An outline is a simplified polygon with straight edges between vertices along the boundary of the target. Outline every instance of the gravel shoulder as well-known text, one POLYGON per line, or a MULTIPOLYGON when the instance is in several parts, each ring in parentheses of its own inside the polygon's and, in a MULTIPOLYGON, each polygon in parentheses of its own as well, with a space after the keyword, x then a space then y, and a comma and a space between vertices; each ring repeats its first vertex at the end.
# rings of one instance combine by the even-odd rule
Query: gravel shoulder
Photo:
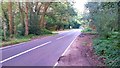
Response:
POLYGON ((92 49, 92 40, 95 36, 96 35, 88 34, 82 34, 80 35, 79 35, 71 46, 68 50, 65 55, 60 57, 58 60, 58 65, 56 66, 101 66, 103 65, 99 62, 98 58, 94 53, 92 49))

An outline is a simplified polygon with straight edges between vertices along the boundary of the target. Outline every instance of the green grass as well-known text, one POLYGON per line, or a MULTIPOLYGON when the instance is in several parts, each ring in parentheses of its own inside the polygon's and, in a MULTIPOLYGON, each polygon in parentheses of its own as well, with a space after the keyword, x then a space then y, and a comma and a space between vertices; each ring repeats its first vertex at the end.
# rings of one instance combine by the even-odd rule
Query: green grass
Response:
POLYGON ((18 44, 18 43, 30 41, 32 39, 46 36, 51 36, 56 34, 46 34, 42 35, 44 34, 40 35, 35 35, 31 34, 27 36, 17 36, 17 37, 10 40, 4 41, 3 40, 1 44, 0 42, 0 48, 2 45, 2 47, 14 44, 18 44))
MULTIPOLYGON (((94 31, 93 32, 91 28, 86 28, 81 32, 83 33, 87 34, 85 33, 92 34, 98 34, 99 36, 95 39, 93 41, 93 49, 96 55, 97 55, 100 57, 98 58, 99 60, 104 59, 101 61, 104 61, 105 65, 110 66, 119 66, 120 64, 120 54, 119 56, 120 52, 120 32, 116 32, 102 33, 102 36, 99 32, 99 35, 98 33, 94 31)), ((84 43, 83 41, 83 45, 86 45, 85 41, 84 43)))
POLYGON ((82 30, 82 33, 89 34, 98 34, 98 32, 94 31, 90 28, 84 28, 86 29, 82 30))
POLYGON ((8 41, 3 41, 5 42, 0 43, 1 46, 2 44, 2 48, 4 46, 15 44, 23 42, 26 42, 30 40, 31 39, 25 38, 27 39, 16 39, 8 41))
POLYGON ((120 39, 120 34, 115 32, 114 33, 110 33, 112 34, 107 38, 105 37, 101 37, 94 39, 93 44, 94 46, 93 47, 96 54, 100 56, 100 58, 104 58, 105 59, 104 63, 105 61, 105 65, 112 66, 116 66, 120 65, 120 54, 119 56, 120 52, 120 41, 119 43, 120 39))

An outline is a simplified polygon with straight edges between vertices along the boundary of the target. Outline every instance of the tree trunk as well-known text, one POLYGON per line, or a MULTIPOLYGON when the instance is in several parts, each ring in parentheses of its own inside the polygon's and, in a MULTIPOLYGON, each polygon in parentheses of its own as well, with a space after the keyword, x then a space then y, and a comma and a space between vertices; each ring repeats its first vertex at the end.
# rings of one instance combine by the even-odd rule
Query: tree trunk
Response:
POLYGON ((44 4, 44 6, 42 14, 40 18, 40 22, 39 25, 40 23, 40 28, 43 28, 44 24, 45 19, 44 21, 45 14, 50 4, 50 2, 48 2, 44 4))
POLYGON ((25 12, 26 10, 25 17, 25 21, 26 19, 25 24, 25 35, 27 36, 29 32, 28 25, 28 2, 26 2, 26 7, 25 12))
POLYGON ((8 2, 8 10, 9 22, 9 28, 10 38, 14 37, 13 36, 13 26, 12 13, 12 2, 8 2))
POLYGON ((25 32, 25 27, 24 16, 24 12, 21 6, 20 5, 21 2, 19 2, 19 6, 20 16, 20 21, 22 24, 23 29, 23 33, 22 33, 24 36, 25 32))
POLYGON ((38 9, 37 14, 39 15, 41 7, 42 7, 42 4, 41 4, 38 9))

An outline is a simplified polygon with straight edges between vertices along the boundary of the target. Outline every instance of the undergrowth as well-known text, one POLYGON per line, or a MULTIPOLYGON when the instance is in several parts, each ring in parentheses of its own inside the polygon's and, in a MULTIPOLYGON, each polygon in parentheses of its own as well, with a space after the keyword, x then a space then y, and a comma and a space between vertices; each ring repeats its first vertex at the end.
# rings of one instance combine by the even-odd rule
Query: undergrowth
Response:
POLYGON ((120 66, 120 33, 118 32, 113 32, 109 34, 109 37, 102 37, 100 36, 99 38, 95 39, 93 43, 94 45, 94 47, 93 47, 96 54, 100 56, 99 60, 100 59, 102 58, 104 61, 105 65, 110 66, 120 66))

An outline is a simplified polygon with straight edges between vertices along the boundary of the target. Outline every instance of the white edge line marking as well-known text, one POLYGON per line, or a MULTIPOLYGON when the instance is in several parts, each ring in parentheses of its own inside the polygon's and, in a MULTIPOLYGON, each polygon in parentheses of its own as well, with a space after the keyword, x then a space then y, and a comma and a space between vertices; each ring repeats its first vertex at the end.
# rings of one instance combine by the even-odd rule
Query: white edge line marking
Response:
MULTIPOLYGON (((67 51, 73 43, 78 36, 77 35, 67 48, 63 53, 61 56, 63 56, 67 51)), ((57 66, 58 64, 58 62, 56 62, 54 66, 53 67, 53 68, 57 66)))
POLYGON ((53 67, 54 68, 58 65, 58 63, 57 61, 53 67))
POLYGON ((23 42, 21 43, 9 46, 1 47, 0 50, 12 47, 19 45, 26 43, 27 42, 23 42))
POLYGON ((13 46, 7 46, 3 47, 1 46, 0 50, 11 47, 13 46))
POLYGON ((67 48, 61 56, 63 56, 67 51, 73 43, 78 36, 77 35, 67 48))
POLYGON ((26 53, 36 49, 43 46, 52 42, 53 41, 48 41, 50 42, 47 42, 38 46, 35 47, 27 50, 15 55, 4 60, 0 61, 0 63, 3 63, 7 61, 17 57, 26 53))

